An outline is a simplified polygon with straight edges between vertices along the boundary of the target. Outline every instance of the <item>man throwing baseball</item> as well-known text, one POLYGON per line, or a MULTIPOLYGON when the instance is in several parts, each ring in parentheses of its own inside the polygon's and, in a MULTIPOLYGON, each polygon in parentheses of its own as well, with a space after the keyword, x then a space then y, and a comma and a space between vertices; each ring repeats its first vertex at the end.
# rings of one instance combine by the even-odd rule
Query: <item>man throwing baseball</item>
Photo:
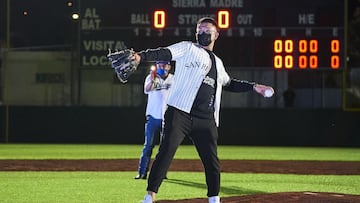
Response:
MULTIPOLYGON (((198 20, 196 28, 196 36, 197 44, 186 40, 166 47, 162 47, 155 49, 150 49, 133 54, 131 58, 134 64, 149 60, 149 61, 156 60, 175 61, 175 65, 174 82, 170 90, 167 102, 168 107, 164 116, 164 134, 158 152, 152 165, 148 180, 147 191, 143 201, 145 203, 151 203, 155 201, 155 196, 165 176, 178 147, 186 136, 190 136, 194 144, 199 155, 205 170, 205 176, 207 188, 207 194, 209 203, 220 203, 219 191, 220 189, 220 164, 217 153, 217 148, 220 102, 222 89, 234 92, 245 92, 253 90, 265 97, 265 91, 275 92, 272 87, 242 80, 238 80, 230 77, 224 67, 222 60, 213 53, 214 42, 218 39, 219 35, 216 21, 209 17, 205 17, 198 20)), ((112 63, 113 67, 116 69, 117 63, 112 63)), ((127 69, 119 67, 120 71, 127 69)))

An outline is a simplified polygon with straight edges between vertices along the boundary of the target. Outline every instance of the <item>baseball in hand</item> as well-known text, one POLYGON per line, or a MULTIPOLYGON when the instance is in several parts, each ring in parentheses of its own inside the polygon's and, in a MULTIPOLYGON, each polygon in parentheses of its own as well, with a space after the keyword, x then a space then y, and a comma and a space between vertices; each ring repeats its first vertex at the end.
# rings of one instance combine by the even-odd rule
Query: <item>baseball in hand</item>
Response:
POLYGON ((265 97, 272 97, 274 93, 271 89, 267 89, 266 91, 265 89, 264 96, 265 97))

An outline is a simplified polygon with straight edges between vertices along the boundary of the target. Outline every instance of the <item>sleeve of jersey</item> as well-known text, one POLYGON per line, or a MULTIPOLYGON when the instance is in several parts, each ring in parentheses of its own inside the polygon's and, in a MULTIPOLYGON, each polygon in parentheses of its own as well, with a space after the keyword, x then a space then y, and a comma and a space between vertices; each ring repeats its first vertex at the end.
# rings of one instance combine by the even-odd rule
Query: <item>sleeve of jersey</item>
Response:
POLYGON ((159 47, 161 48, 153 49, 149 49, 142 51, 141 51, 138 53, 141 57, 141 62, 144 61, 170 61, 172 60, 172 56, 170 50, 167 48, 159 47))
POLYGON ((189 52, 193 43, 189 41, 183 41, 171 45, 167 47, 170 51, 172 56, 172 60, 176 60, 182 57, 189 52))
POLYGON ((228 85, 224 86, 224 90, 232 92, 246 92, 252 90, 253 90, 254 85, 256 84, 255 82, 251 82, 243 80, 240 80, 232 78, 230 81, 230 83, 228 85))
POLYGON ((151 75, 150 74, 146 76, 148 77, 145 78, 144 85, 144 93, 147 94, 150 92, 146 90, 146 86, 150 84, 148 83, 152 83, 151 75))

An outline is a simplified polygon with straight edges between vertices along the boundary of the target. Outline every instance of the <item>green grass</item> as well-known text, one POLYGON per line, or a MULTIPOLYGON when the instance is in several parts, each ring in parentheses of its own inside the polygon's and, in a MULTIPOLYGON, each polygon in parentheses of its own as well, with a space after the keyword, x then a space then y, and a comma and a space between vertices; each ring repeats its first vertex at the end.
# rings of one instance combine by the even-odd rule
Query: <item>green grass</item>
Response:
MULTIPOLYGON (((142 145, 97 145, 75 144, 0 144, 0 159, 138 159, 142 149, 142 145)), ((360 148, 337 148, 315 147, 260 147, 238 146, 219 146, 218 151, 220 159, 227 160, 231 159, 236 160, 317 160, 350 161, 360 161, 360 148)), ((188 145, 181 145, 178 150, 175 156, 175 159, 198 159, 198 156, 194 146, 188 145)), ((157 146, 154 150, 154 154, 157 152, 157 146)))
MULTIPOLYGON (((130 172, 0 172, 0 202, 13 203, 25 202, 29 203, 48 202, 82 202, 134 202, 138 203, 144 196, 147 182, 142 180, 137 181, 133 179, 137 166, 134 166, 134 171, 130 172)), ((304 191, 341 193, 360 195, 360 175, 306 175, 272 174, 222 173, 221 197, 266 193, 304 191)), ((142 150, 142 145, 121 145, 51 144, 0 144, 0 159, 127 159, 138 159, 142 150)), ((258 160, 322 160, 345 161, 360 161, 360 149, 352 148, 300 147, 258 147, 236 146, 219 146, 219 159, 258 160)), ((206 197, 206 187, 203 173, 187 172, 176 172, 170 171, 167 175, 171 178, 163 182, 158 195, 158 199, 184 199, 202 197, 206 197)), ((193 146, 181 145, 175 157, 177 159, 199 159, 193 146)))
MULTIPOLYGON (((1 190, 0 195, 1 202, 15 203, 26 202, 28 203, 37 202, 134 202, 138 203, 145 193, 146 181, 141 180, 137 181, 133 180, 134 172, 0 172, 0 186, 1 190)), ((233 196, 266 193, 297 191, 328 192, 351 194, 360 194, 360 188, 357 186, 360 181, 360 176, 309 175, 266 174, 245 174, 223 173, 222 178, 221 191, 220 195, 224 197, 229 196, 233 196)), ((203 173, 185 172, 169 172, 170 180, 165 180, 158 194, 158 200, 163 199, 185 199, 199 197, 203 197, 206 193, 206 187, 203 173)))

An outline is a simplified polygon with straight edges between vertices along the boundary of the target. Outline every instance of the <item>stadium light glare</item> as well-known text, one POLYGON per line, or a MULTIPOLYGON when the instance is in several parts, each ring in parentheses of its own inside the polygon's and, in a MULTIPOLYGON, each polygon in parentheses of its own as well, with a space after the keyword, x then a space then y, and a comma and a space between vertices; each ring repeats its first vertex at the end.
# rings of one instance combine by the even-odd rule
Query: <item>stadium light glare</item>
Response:
POLYGON ((73 13, 72 16, 73 21, 74 20, 78 20, 80 16, 79 15, 78 13, 73 13))

